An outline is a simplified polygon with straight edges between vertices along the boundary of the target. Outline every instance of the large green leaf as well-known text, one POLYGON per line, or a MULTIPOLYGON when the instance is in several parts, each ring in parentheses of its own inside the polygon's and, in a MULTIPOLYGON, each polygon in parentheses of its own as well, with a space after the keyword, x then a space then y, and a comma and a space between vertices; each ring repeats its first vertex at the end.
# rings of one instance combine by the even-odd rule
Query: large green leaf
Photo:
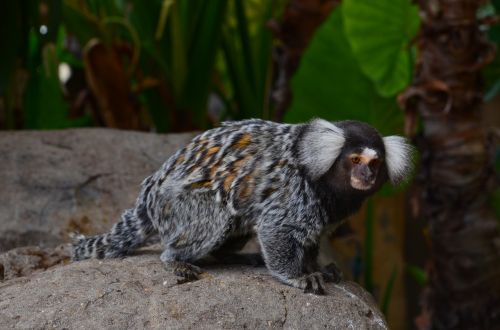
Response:
POLYGON ((384 134, 390 134, 401 130, 403 121, 402 111, 398 109, 394 98, 386 98, 379 96, 370 80, 362 73, 345 36, 343 28, 342 13, 343 7, 339 6, 328 18, 318 30, 302 58, 300 66, 291 83, 293 98, 291 108, 285 117, 286 121, 299 122, 308 120, 312 117, 320 117, 330 120, 354 119, 367 122, 375 127, 384 134))
POLYGON ((392 96, 402 90, 409 84, 412 71, 409 49, 410 40, 417 34, 419 23, 418 9, 408 0, 344 0, 342 10, 346 34, 354 54, 358 61, 362 70, 374 83, 379 93, 384 96, 392 96))

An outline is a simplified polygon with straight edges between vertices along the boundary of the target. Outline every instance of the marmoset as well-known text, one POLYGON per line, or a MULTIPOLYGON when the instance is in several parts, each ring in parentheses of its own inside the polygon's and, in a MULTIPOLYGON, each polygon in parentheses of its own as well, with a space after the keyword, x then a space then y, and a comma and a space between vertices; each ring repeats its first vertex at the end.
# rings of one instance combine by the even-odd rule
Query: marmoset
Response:
POLYGON ((167 159, 160 169, 142 182, 142 188, 134 207, 125 211, 120 221, 114 225, 109 233, 90 237, 77 236, 73 245, 73 260, 122 257, 140 246, 152 235, 159 234, 163 250, 160 258, 167 268, 186 281, 198 279, 202 271, 195 263, 206 256, 235 257, 236 251, 227 250, 241 248, 252 234, 256 235, 261 248, 262 258, 269 272, 283 283, 317 294, 324 294, 324 281, 339 281, 340 273, 336 267, 321 268, 317 261, 319 239, 324 231, 338 225, 361 207, 363 201, 375 192, 388 180, 397 185, 408 177, 412 167, 412 146, 401 136, 382 137, 373 127, 359 121, 346 121, 332 122, 316 119, 304 124, 283 124, 254 119, 223 123, 221 127, 209 130, 193 138, 191 142, 167 159))

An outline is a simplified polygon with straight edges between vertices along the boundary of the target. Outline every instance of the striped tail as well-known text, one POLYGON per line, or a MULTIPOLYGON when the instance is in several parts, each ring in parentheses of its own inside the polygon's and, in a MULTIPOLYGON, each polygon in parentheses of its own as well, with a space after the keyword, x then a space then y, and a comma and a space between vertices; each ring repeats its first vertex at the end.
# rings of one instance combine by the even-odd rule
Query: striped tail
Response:
POLYGON ((109 233, 88 237, 81 235, 75 235, 72 250, 72 260, 77 261, 92 258, 102 259, 105 258, 115 258, 124 256, 141 246, 155 231, 153 225, 146 212, 142 212, 136 208, 127 210, 122 214, 121 221, 115 224, 109 233))

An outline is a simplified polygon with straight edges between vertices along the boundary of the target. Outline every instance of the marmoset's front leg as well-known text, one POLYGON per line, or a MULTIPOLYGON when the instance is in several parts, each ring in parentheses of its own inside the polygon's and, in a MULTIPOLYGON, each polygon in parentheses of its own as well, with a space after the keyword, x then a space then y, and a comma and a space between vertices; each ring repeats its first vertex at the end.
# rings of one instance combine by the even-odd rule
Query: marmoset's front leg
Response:
POLYGON ((320 245, 313 245, 309 246, 305 249, 305 263, 306 271, 310 273, 318 271, 322 273, 325 281, 328 282, 338 283, 342 280, 343 276, 342 272, 335 262, 332 259, 331 263, 321 267, 318 262, 318 257, 320 245))
POLYGON ((320 295, 325 293, 324 287, 325 277, 323 273, 318 269, 312 269, 313 264, 309 263, 308 254, 317 250, 317 246, 311 248, 305 244, 309 243, 307 237, 300 236, 301 230, 292 230, 286 226, 277 226, 274 224, 267 225, 263 224, 259 230, 258 235, 265 261, 267 267, 272 274, 283 282, 287 284, 301 289, 308 293, 312 293, 320 295))

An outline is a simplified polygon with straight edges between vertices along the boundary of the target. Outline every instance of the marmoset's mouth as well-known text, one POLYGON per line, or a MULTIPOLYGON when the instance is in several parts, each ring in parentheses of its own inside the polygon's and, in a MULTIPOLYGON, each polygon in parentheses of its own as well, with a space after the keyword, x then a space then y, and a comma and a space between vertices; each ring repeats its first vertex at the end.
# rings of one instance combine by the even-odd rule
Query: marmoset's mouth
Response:
POLYGON ((351 185, 354 189, 361 190, 369 190, 373 185, 375 180, 373 180, 369 182, 364 181, 351 176, 351 185))

